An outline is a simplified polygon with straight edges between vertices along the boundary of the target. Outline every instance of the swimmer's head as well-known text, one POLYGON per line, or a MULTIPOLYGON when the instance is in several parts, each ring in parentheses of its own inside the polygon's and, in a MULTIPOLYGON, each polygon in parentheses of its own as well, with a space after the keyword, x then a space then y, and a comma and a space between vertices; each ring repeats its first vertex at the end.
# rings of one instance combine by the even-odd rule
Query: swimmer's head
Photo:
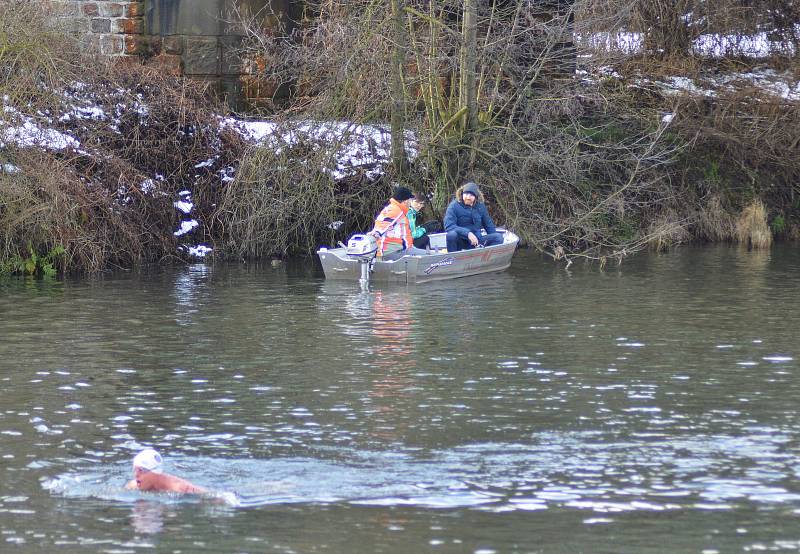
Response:
POLYGON ((148 448, 138 453, 133 460, 133 467, 135 471, 138 468, 148 471, 155 471, 159 469, 162 463, 162 457, 158 452, 153 449, 148 448))

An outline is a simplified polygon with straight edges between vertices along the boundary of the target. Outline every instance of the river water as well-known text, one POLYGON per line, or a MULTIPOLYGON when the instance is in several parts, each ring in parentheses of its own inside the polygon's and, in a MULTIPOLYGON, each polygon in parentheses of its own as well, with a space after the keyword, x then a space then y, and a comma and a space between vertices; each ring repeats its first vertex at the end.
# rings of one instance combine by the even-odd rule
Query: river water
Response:
POLYGON ((800 345, 800 251, 781 244, 769 252, 749 252, 723 245, 633 256, 620 266, 573 265, 568 269, 529 252, 518 252, 508 272, 416 287, 378 286, 361 293, 357 284, 328 282, 310 259, 278 265, 195 265, 166 271, 115 274, 96 279, 51 281, 0 280, 0 551, 5 552, 378 552, 687 552, 800 551, 800 345), (123 491, 134 453, 150 445, 165 456, 165 470, 217 491, 209 499, 123 491))

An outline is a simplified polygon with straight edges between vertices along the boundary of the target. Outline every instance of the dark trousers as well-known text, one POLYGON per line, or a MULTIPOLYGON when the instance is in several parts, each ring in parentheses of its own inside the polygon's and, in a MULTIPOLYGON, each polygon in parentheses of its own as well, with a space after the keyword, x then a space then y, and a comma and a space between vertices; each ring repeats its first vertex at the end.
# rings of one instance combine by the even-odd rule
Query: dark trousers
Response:
POLYGON ((430 243, 430 238, 427 233, 417 238, 413 239, 413 244, 415 248, 425 249, 429 247, 430 243))
MULTIPOLYGON (((474 248, 466 237, 460 237, 456 231, 448 231, 446 236, 448 252, 452 252, 474 248)), ((481 246, 490 246, 502 244, 503 240, 503 234, 495 232, 484 236, 478 233, 475 233, 481 246)))

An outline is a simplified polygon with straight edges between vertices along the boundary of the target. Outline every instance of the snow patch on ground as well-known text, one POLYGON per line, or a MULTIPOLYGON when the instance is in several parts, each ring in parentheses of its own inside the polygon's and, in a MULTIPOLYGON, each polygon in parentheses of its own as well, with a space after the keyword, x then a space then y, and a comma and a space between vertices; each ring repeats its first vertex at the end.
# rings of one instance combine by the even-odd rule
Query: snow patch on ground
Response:
MULTIPOLYGON (((709 58, 720 58, 724 56, 738 56, 754 58, 765 58, 777 53, 792 57, 796 54, 794 46, 790 43, 778 42, 770 39, 767 32, 762 32, 754 35, 744 36, 733 35, 703 34, 693 41, 691 49, 693 54, 709 58)), ((586 36, 576 35, 577 42, 583 42, 590 50, 607 51, 617 51, 627 55, 641 54, 644 50, 644 34, 633 32, 602 32, 586 36)), ((796 30, 800 34, 800 24, 796 30)))
POLYGON ((800 80, 794 79, 787 73, 779 73, 771 69, 766 68, 759 71, 750 72, 733 75, 723 76, 720 80, 731 88, 743 81, 760 90, 767 93, 787 100, 796 101, 800 100, 800 80))
POLYGON ((39 147, 54 150, 63 150, 69 148, 78 149, 81 143, 72 136, 53 129, 41 127, 33 118, 22 113, 12 106, 8 105, 8 96, 3 96, 2 110, 6 115, 0 120, 0 124, 5 124, 0 130, 0 148, 4 148, 8 144, 18 147, 39 147))
MULTIPOLYGON (((376 178, 382 174, 391 157, 391 132, 387 127, 376 125, 363 125, 350 122, 298 122, 279 125, 269 121, 249 121, 230 118, 225 118, 222 123, 238 130, 246 140, 274 148, 278 151, 284 147, 294 145, 305 139, 323 142, 336 149, 333 167, 325 168, 333 179, 342 179, 363 172, 370 178, 376 178)), ((416 157, 418 149, 416 137, 409 130, 405 135, 406 154, 412 159, 416 157)))
POLYGON ((661 83, 663 88, 663 92, 668 95, 686 92, 696 95, 711 97, 715 95, 714 91, 696 86, 695 82, 691 78, 675 76, 665 82, 661 83))
POLYGON ((212 248, 204 244, 200 244, 195 246, 182 245, 178 248, 182 251, 192 256, 200 258, 204 257, 212 252, 212 248))
MULTIPOLYGON (((706 75, 696 79, 678 75, 656 82, 646 79, 637 80, 635 86, 658 86, 666 95, 686 93, 714 98, 720 91, 730 92, 748 86, 758 90, 762 93, 791 101, 800 101, 800 81, 789 72, 777 72, 770 67, 746 72, 706 75)), ((694 41, 692 48, 694 54, 709 60, 731 55, 760 59, 766 58, 775 53, 791 56, 796 55, 794 47, 789 43, 776 42, 770 39, 767 33, 759 33, 751 36, 702 35, 694 41)), ((615 33, 600 33, 578 37, 590 50, 620 52, 625 55, 642 54, 644 47, 644 37, 639 33, 619 32, 615 33)), ((607 66, 598 66, 589 71, 579 70, 576 75, 588 82, 606 78, 617 79, 623 78, 614 68, 607 66)), ((580 59, 590 59, 592 55, 585 55, 580 59)), ((800 34, 800 24, 796 30, 800 34)))
POLYGON ((657 81, 652 81, 648 79, 636 79, 636 86, 649 87, 655 85, 666 95, 688 94, 709 97, 715 97, 721 93, 730 93, 748 88, 752 88, 762 94, 793 102, 800 101, 800 81, 791 82, 793 78, 788 73, 782 74, 770 69, 765 68, 744 73, 721 75, 704 75, 695 79, 683 76, 674 76, 668 79, 657 81))
POLYGON ((174 202, 173 205, 177 210, 185 214, 190 214, 193 208, 193 203, 181 200, 180 201, 174 202))
POLYGON ((740 56, 758 58, 764 58, 769 56, 773 53, 781 53, 788 56, 796 55, 793 45, 780 43, 770 40, 766 31, 749 36, 723 35, 702 35, 694 41, 693 48, 694 53, 711 58, 720 58, 724 56, 740 56))
POLYGON ((186 220, 181 222, 179 229, 172 233, 176 236, 181 236, 189 233, 196 228, 199 224, 194 218, 190 220, 186 220))

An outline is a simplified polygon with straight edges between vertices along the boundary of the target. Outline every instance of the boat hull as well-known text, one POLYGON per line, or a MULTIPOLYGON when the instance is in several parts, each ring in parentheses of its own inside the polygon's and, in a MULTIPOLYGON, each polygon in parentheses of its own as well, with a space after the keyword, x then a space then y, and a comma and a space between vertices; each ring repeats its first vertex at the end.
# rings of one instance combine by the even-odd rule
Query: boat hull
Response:
MULTIPOLYGON (((510 231, 497 230, 504 233, 504 240, 503 244, 450 253, 446 252, 445 233, 431 235, 432 250, 430 254, 415 256, 405 256, 393 261, 374 260, 370 274, 370 281, 396 283, 417 284, 505 270, 510 266, 511 260, 519 241, 518 237, 510 231)), ((349 280, 358 281, 361 276, 361 262, 348 256, 344 248, 327 249, 321 248, 317 252, 327 279, 349 280)))

